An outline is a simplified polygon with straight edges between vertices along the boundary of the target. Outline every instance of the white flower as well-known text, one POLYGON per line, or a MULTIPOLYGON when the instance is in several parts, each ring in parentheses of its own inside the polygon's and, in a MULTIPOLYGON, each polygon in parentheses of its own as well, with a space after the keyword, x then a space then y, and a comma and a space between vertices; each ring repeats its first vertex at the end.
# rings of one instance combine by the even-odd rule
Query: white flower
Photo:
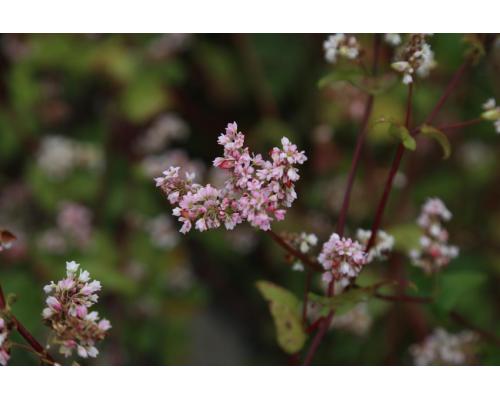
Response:
POLYGON ((384 36, 385 43, 386 42, 392 46, 397 46, 401 44, 402 40, 400 34, 396 33, 385 33, 384 36))
POLYGON ((356 38, 352 35, 348 35, 341 33, 336 33, 338 34, 331 35, 326 39, 323 45, 324 50, 325 54, 325 59, 332 64, 336 63, 337 59, 339 55, 348 59, 352 60, 356 59, 359 55, 360 48, 356 38))
POLYGON ((67 272, 71 274, 75 273, 79 266, 79 264, 74 261, 70 261, 72 262, 66 262, 66 266, 67 272))

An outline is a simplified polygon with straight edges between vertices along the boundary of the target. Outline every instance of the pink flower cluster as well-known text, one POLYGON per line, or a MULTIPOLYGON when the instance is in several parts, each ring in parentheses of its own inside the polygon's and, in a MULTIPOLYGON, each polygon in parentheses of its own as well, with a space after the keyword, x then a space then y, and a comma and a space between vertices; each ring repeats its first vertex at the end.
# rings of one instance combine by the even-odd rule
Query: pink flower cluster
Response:
POLYGON ((6 321, 1 317, 0 318, 0 365, 6 366, 10 358, 9 350, 8 346, 7 337, 8 339, 9 332, 6 321))
POLYGON ((360 243, 349 238, 341 238, 337 233, 333 233, 330 237, 328 241, 323 244, 323 247, 318 259, 326 271, 322 277, 324 281, 329 283, 333 280, 338 281, 346 287, 350 280, 358 275, 361 271, 363 267, 367 262, 367 254, 363 251, 363 247, 360 243))
POLYGON ((422 206, 422 211, 417 221, 418 225, 423 229, 423 234, 420 238, 420 248, 410 250, 410 257, 414 265, 421 268, 427 273, 433 273, 448 265, 453 258, 457 257, 459 252, 458 247, 454 246, 448 245, 448 232, 443 226, 443 222, 451 220, 451 213, 440 199, 434 198, 429 200, 422 206))
POLYGON ((58 344, 60 353, 67 357, 72 355, 74 349, 81 358, 96 357, 98 353, 95 343, 102 340, 111 326, 109 321, 105 319, 100 320, 97 311, 89 311, 90 307, 96 303, 98 299, 97 293, 101 288, 100 282, 95 280, 91 281, 88 271, 78 269, 80 265, 73 261, 66 263, 66 278, 56 283, 52 282, 44 287, 45 293, 49 295, 46 300, 47 307, 43 311, 42 315, 46 323, 51 327, 55 334, 54 343, 58 344))
POLYGON ((270 151, 271 161, 266 160, 259 154, 250 154, 248 147, 244 147, 244 135, 238 131, 236 122, 227 124, 225 132, 219 136, 218 143, 224 147, 224 157, 217 157, 212 164, 230 173, 221 190, 209 185, 203 186, 193 182, 194 177, 191 173, 182 178, 179 174, 180 167, 173 167, 163 172, 163 176, 155 179, 157 186, 165 192, 170 203, 175 206, 173 213, 183 225, 180 230, 183 234, 189 232, 193 225, 199 231, 216 228, 223 225, 230 230, 243 221, 247 221, 254 227, 264 230, 269 230, 272 221, 285 219, 286 210, 297 197, 293 184, 299 179, 298 169, 293 166, 304 163, 307 159, 303 151, 298 151, 296 146, 285 137, 281 139, 282 149, 275 147, 270 151))

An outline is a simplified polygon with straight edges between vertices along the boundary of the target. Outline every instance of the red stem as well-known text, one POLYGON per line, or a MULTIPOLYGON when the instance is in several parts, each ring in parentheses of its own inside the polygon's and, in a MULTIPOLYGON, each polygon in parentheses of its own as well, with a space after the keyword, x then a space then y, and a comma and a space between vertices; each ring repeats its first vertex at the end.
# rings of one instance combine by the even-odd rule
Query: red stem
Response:
POLYGON ((442 130, 448 130, 457 129, 469 126, 474 125, 483 121, 482 117, 469 120, 455 123, 447 125, 443 125, 436 128, 442 130))
MULTIPOLYGON (((47 360, 53 364, 55 364, 55 360, 48 353, 44 348, 33 336, 21 323, 16 317, 12 315, 11 320, 15 326, 18 332, 24 339, 37 353, 41 355, 47 360)), ((6 309, 6 304, 5 298, 1 284, 0 286, 0 309, 6 309)))

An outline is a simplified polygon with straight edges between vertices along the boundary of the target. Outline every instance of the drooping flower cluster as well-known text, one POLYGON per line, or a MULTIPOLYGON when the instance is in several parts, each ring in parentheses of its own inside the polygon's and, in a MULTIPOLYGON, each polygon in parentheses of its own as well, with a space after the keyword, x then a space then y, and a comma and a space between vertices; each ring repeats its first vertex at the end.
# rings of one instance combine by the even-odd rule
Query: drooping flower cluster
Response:
POLYGON ((436 63, 434 59, 434 54, 430 46, 426 41, 426 37, 429 34, 410 34, 408 41, 399 52, 396 61, 391 65, 393 69, 403 74, 403 83, 408 84, 413 83, 415 74, 416 74, 420 77, 427 77, 431 69, 435 67, 436 63))
MULTIPOLYGON (((374 243, 367 253, 367 263, 371 263, 373 260, 377 260, 381 261, 385 260, 388 254, 392 249, 394 245, 394 237, 388 234, 382 230, 378 230, 376 238, 374 243)), ((358 229, 356 235, 357 240, 362 244, 365 249, 371 236, 371 230, 358 229)))
POLYGON ((98 312, 89 310, 98 300, 97 292, 102 288, 100 282, 95 280, 91 281, 88 271, 79 268, 79 264, 72 261, 66 263, 66 278, 56 283, 52 282, 44 287, 44 291, 48 296, 46 300, 47 307, 43 311, 42 315, 46 323, 54 332, 55 336, 54 343, 59 344, 59 352, 67 357, 72 355, 74 349, 81 358, 97 357, 98 351, 95 344, 105 338, 107 331, 112 327, 107 319, 99 319, 98 312))
POLYGON ((402 39, 400 34, 398 33, 385 33, 384 36, 384 41, 390 45, 393 46, 398 46, 402 43, 402 39))
POLYGON ((350 280, 358 275, 361 271, 363 267, 367 262, 367 254, 363 251, 363 247, 360 243, 349 238, 340 237, 337 233, 333 233, 330 237, 328 241, 324 243, 320 254, 318 260, 325 270, 322 277, 325 282, 330 282, 333 280, 341 282, 343 286, 347 286, 350 280))
POLYGON ((60 204, 57 219, 57 224, 56 228, 52 228, 45 231, 40 237, 38 241, 38 246, 49 252, 59 254, 63 253, 71 246, 80 249, 85 249, 90 243, 92 236, 92 213, 90 209, 83 205, 75 202, 65 201, 60 204))
POLYGON ((483 109, 485 110, 482 115, 483 118, 487 120, 492 121, 494 124, 495 130, 497 134, 500 134, 500 106, 497 106, 494 98, 490 98, 490 99, 486 101, 483 105, 483 109))
POLYGON ((60 180, 65 178, 69 173, 78 168, 97 169, 103 166, 103 158, 102 153, 96 147, 91 144, 85 144, 63 136, 54 135, 50 135, 43 138, 38 152, 37 159, 38 166, 46 175, 55 180, 60 180))
POLYGON ((7 323, 1 316, 0 318, 0 365, 6 366, 10 358, 9 349, 8 338, 9 332, 8 328, 7 323))
POLYGON ((180 231, 187 234, 193 226, 200 231, 216 228, 223 225, 230 230, 243 221, 247 221, 254 227, 269 231, 271 222, 275 219, 282 220, 286 214, 286 210, 297 197, 293 185, 299 178, 298 170, 293 165, 304 163, 307 159, 303 152, 298 152, 297 147, 284 137, 281 141, 283 149, 275 147, 270 151, 271 161, 264 160, 260 154, 250 154, 248 147, 244 147, 244 135, 238 131, 236 122, 227 125, 225 133, 219 136, 218 143, 224 146, 224 157, 218 157, 213 161, 214 166, 226 170, 229 175, 222 188, 218 189, 210 185, 203 186, 193 182, 195 174, 186 174, 185 179, 180 176, 179 167, 172 167, 163 172, 163 176, 155 179, 156 185, 164 191, 171 204, 176 206, 172 212, 183 225, 180 231))
POLYGON ((413 357, 415 365, 427 366, 428 365, 464 365, 473 364, 475 359, 474 348, 478 338, 477 334, 470 331, 464 331, 456 334, 452 334, 439 327, 421 343, 410 346, 410 352, 413 357))
POLYGON ((352 60, 358 58, 360 51, 360 46, 355 36, 342 33, 336 33, 338 34, 331 35, 324 41, 323 46, 325 55, 325 59, 330 63, 335 64, 339 56, 352 60))
POLYGON ((437 272, 448 264, 453 258, 457 257, 459 252, 458 247, 454 246, 448 245, 448 231, 443 227, 443 223, 451 219, 451 213, 440 199, 436 198, 432 198, 427 200, 423 207, 420 215, 417 221, 418 225, 423 229, 423 234, 420 238, 420 248, 410 250, 410 257, 413 265, 421 268, 428 274, 437 272))

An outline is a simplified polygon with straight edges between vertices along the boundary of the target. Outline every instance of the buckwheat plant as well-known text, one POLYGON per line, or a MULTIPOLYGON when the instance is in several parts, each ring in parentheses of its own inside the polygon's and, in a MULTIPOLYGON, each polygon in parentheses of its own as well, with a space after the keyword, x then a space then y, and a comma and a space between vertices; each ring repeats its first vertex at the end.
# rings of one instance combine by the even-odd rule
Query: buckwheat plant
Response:
MULTIPOLYGON (((409 261, 427 273, 437 274, 458 255, 458 247, 448 244, 448 233, 443 224, 451 219, 451 213, 440 199, 432 198, 425 203, 417 223, 422 231, 419 247, 412 250, 408 261, 406 243, 382 230, 383 217, 395 180, 403 174, 399 168, 406 150, 417 150, 416 136, 421 134, 433 139, 442 147, 445 159, 450 155, 451 149, 447 134, 450 130, 470 126, 485 120, 494 121, 497 130, 500 117, 498 108, 492 99, 486 103, 481 118, 445 125, 435 126, 435 120, 463 76, 483 52, 482 41, 476 40, 473 50, 466 57, 425 119, 419 123, 413 123, 414 79, 426 77, 436 65, 428 34, 416 33, 406 35, 394 34, 374 35, 372 52, 364 52, 357 38, 350 34, 331 34, 323 43, 324 57, 334 71, 319 82, 322 88, 342 80, 367 93, 354 152, 345 185, 345 189, 335 228, 331 229, 318 254, 313 254, 321 234, 284 232, 279 234, 271 230, 271 224, 284 219, 288 210, 296 199, 295 184, 299 179, 298 167, 307 160, 307 156, 286 138, 281 138, 281 148, 275 147, 269 152, 270 160, 244 146, 245 135, 238 131, 237 123, 229 123, 217 141, 224 149, 224 156, 215 158, 213 165, 227 175, 217 187, 196 183, 194 174, 181 171, 180 166, 170 166, 155 181, 173 207, 173 214, 182 224, 180 231, 185 234, 194 228, 201 232, 223 226, 229 230, 246 221, 253 227, 267 232, 274 241, 286 251, 285 259, 296 270, 305 270, 304 294, 300 301, 294 293, 271 282, 259 281, 256 286, 267 301, 276 326, 278 344, 291 356, 291 362, 297 362, 306 343, 308 347, 303 355, 303 365, 310 365, 327 332, 332 328, 345 329, 361 335, 369 329, 372 319, 368 312, 367 300, 372 297, 391 302, 407 302, 423 305, 435 301, 432 297, 412 296, 405 293, 408 284, 402 267, 409 261), (399 141, 375 210, 370 229, 358 229, 354 238, 344 233, 356 174, 370 126, 376 94, 387 90, 395 81, 395 72, 402 74, 402 82, 407 89, 406 111, 402 122, 388 115, 383 121, 390 124, 389 132, 399 141), (386 279, 371 285, 360 286, 356 281, 363 270, 377 268, 373 261, 389 266, 386 279), (395 48, 391 72, 380 77, 378 71, 384 44, 395 48), (342 58, 352 62, 352 73, 341 70, 335 75, 337 64, 342 58), (312 292, 314 274, 321 274, 320 295, 312 292), (371 69, 366 65, 362 55, 372 55, 371 69)), ((470 342, 471 337, 467 335, 456 338, 439 331, 420 347, 414 345, 412 352, 418 359, 417 364, 442 363, 463 363, 468 358, 457 350, 470 342)), ((425 318, 416 306, 407 316, 427 335, 427 327, 422 324, 425 318)), ((409 174, 404 189, 412 184, 409 174)))
POLYGON ((497 106, 494 98, 489 98, 483 105, 483 109, 485 110, 482 115, 483 118, 487 120, 492 121, 494 125, 496 133, 500 135, 500 106, 497 106))
POLYGON ((95 279, 91 281, 88 271, 79 268, 79 264, 73 261, 66 263, 66 277, 56 283, 52 282, 44 287, 44 291, 48 296, 46 300, 47 307, 43 310, 42 315, 45 322, 54 332, 53 343, 59 345, 59 352, 66 357, 72 356, 74 350, 81 358, 95 357, 99 354, 95 344, 105 338, 107 331, 112 327, 108 319, 100 319, 97 311, 90 311, 91 307, 97 303, 98 299, 97 292, 101 291, 101 283, 95 279))

